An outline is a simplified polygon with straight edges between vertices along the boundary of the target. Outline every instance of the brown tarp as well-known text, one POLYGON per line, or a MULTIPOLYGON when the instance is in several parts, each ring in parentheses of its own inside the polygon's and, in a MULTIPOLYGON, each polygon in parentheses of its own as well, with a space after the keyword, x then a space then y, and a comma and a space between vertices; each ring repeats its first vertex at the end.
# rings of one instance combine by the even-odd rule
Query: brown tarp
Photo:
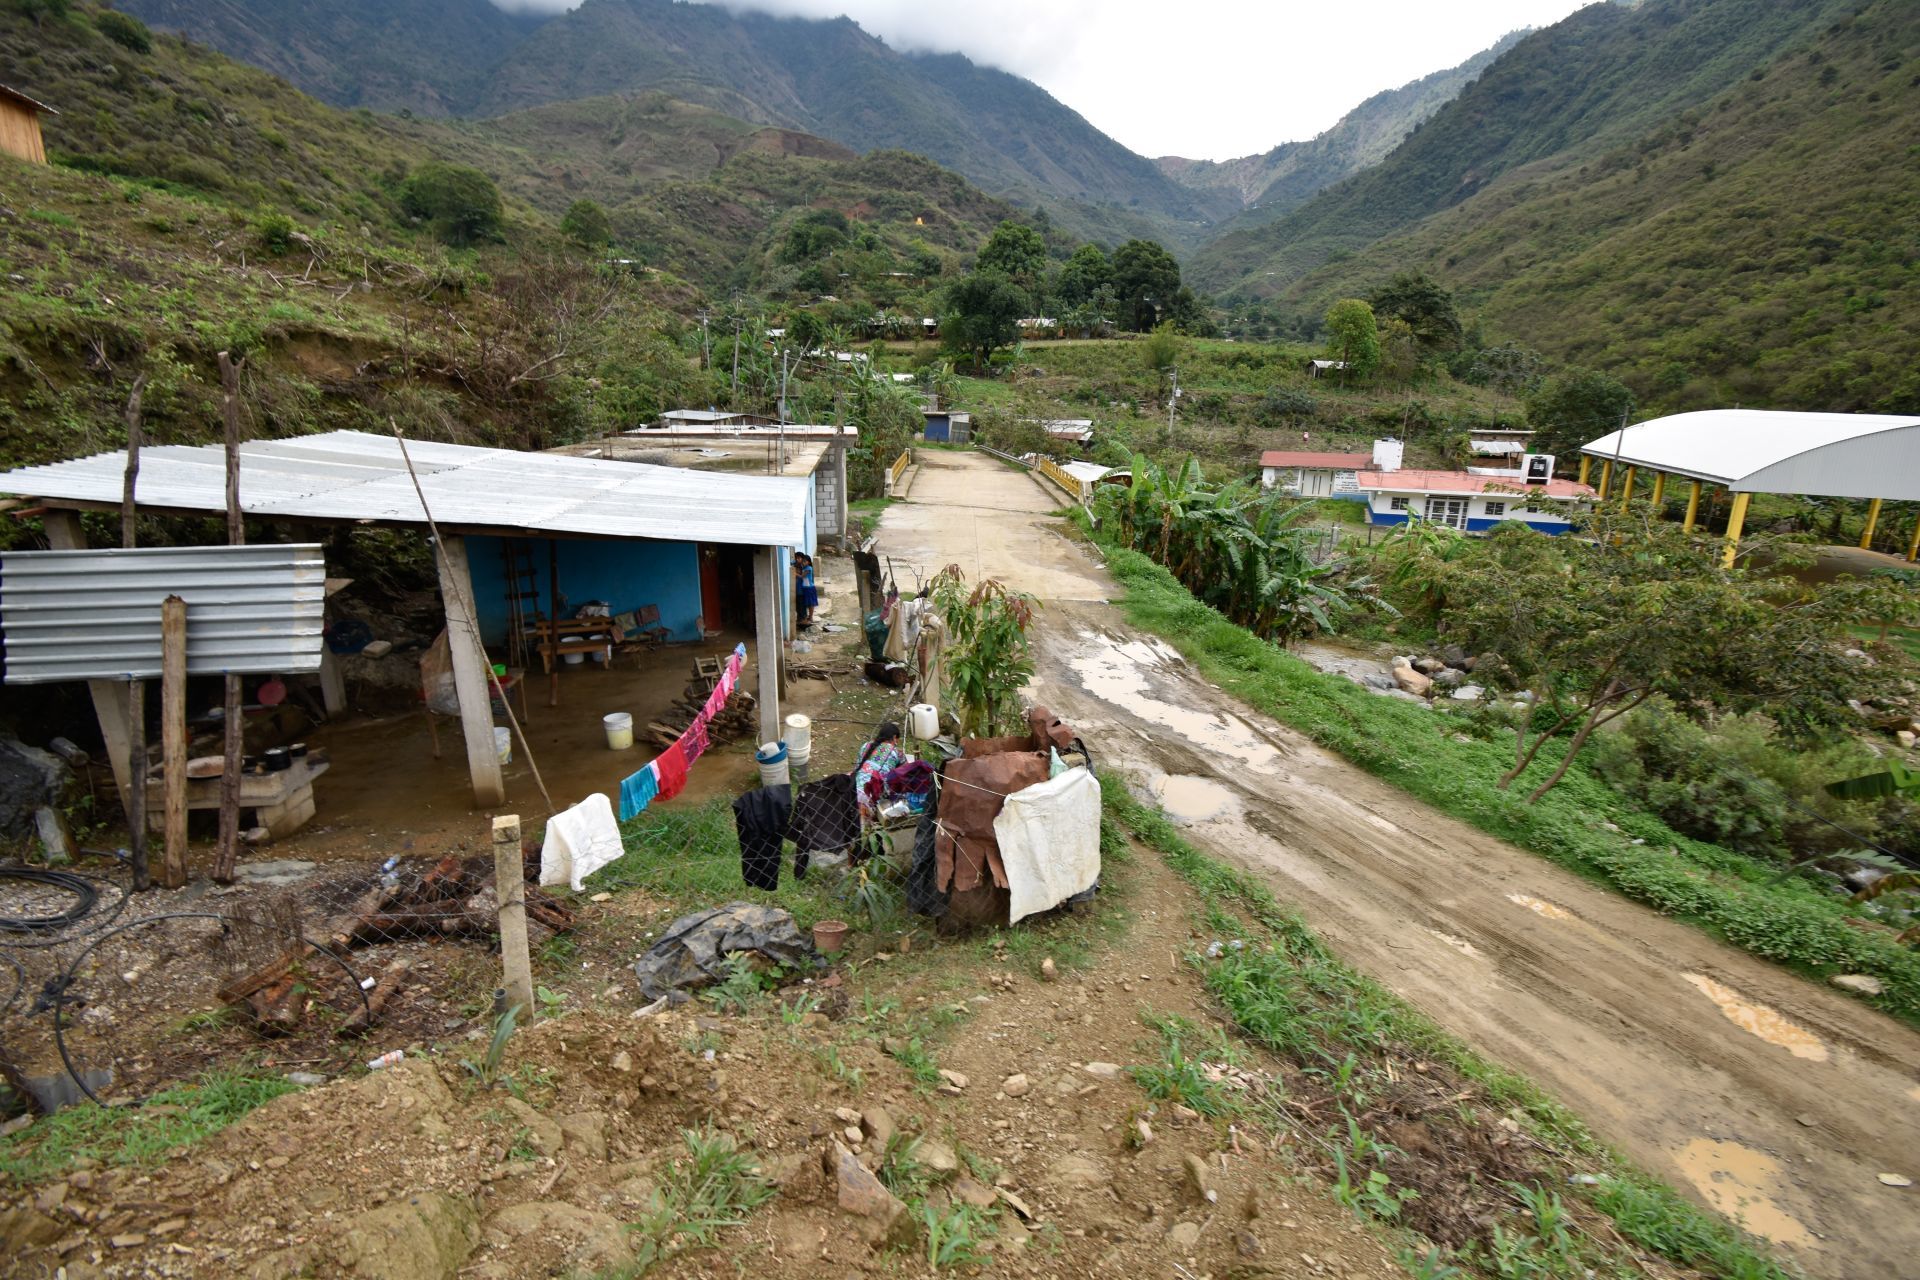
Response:
POLYGON ((995 887, 1006 888, 1008 881, 1000 859, 993 826, 1007 795, 1046 780, 1049 775, 1049 758, 1038 752, 1020 751, 950 760, 945 767, 939 803, 940 836, 936 846, 936 887, 959 894, 979 886, 989 875, 995 887))

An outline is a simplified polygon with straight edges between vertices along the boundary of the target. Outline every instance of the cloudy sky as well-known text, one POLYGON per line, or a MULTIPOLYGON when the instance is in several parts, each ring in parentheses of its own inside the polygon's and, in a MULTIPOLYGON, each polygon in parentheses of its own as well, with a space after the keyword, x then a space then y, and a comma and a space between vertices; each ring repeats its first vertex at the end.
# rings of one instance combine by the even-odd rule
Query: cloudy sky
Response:
MULTIPOLYGON (((1221 159, 1265 150, 1281 142, 1312 137, 1369 95, 1463 61, 1519 26, 1548 26, 1581 6, 1581 0, 1150 0, 729 0, 730 7, 809 17, 847 16, 901 50, 955 51, 1032 79, 1122 143, 1142 154, 1221 159)), ((573 7, 577 0, 494 0, 504 7, 556 10, 573 7)))

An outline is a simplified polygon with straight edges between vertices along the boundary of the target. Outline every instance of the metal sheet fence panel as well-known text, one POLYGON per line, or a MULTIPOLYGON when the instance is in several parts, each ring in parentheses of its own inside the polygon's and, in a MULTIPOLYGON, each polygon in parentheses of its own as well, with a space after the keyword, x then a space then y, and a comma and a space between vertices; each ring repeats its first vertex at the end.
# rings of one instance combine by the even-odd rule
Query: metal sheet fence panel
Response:
POLYGON ((0 632, 5 642, 5 684, 25 684, 91 679, 156 678, 160 672, 160 605, 168 595, 179 595, 188 603, 188 673, 194 675, 316 672, 320 663, 326 564, 319 544, 21 552, 0 557, 0 632))

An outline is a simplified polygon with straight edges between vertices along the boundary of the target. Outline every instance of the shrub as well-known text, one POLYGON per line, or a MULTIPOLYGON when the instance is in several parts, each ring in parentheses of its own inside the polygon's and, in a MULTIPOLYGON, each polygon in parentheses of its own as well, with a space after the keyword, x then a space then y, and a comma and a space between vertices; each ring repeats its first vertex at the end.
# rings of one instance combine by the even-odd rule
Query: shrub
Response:
POLYGON ((264 208, 257 212, 252 222, 252 229, 261 246, 273 254, 284 254, 291 247, 296 228, 294 221, 286 214, 270 208, 264 208))
POLYGON ((452 244, 463 245, 498 238, 503 215, 501 197, 492 179, 478 169, 434 161, 421 166, 404 181, 400 198, 403 209, 412 216, 429 221, 441 238, 452 244))
POLYGON ((584 198, 574 202, 565 213, 559 228, 563 235, 583 246, 595 248, 606 245, 612 238, 612 228, 606 210, 594 200, 584 198))
POLYGON ((132 51, 143 54, 151 51, 152 39, 150 29, 136 17, 110 9, 102 9, 94 15, 94 25, 102 36, 132 51))

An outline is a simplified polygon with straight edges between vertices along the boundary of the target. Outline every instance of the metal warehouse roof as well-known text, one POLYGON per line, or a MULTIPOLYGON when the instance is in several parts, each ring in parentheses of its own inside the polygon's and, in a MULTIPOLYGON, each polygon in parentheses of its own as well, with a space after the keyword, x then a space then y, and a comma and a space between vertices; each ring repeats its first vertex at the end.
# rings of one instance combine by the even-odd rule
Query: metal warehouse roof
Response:
MULTIPOLYGON (((810 485, 807 479, 724 474, 632 463, 409 440, 407 447, 436 522, 450 531, 522 531, 532 534, 694 541, 757 546, 803 546, 810 485)), ((240 499, 245 514, 268 519, 420 525, 426 520, 395 438, 345 431, 241 445, 240 499)), ((219 446, 160 446, 141 450, 136 498, 143 508, 190 512, 225 512, 224 455, 219 446)), ((127 456, 121 451, 0 473, 0 491, 67 503, 118 506, 127 456)))
POLYGON ((1719 484, 1735 491, 1904 500, 1920 500, 1920 416, 1852 414, 1731 409, 1681 413, 1630 426, 1586 444, 1581 451, 1593 457, 1719 484))

